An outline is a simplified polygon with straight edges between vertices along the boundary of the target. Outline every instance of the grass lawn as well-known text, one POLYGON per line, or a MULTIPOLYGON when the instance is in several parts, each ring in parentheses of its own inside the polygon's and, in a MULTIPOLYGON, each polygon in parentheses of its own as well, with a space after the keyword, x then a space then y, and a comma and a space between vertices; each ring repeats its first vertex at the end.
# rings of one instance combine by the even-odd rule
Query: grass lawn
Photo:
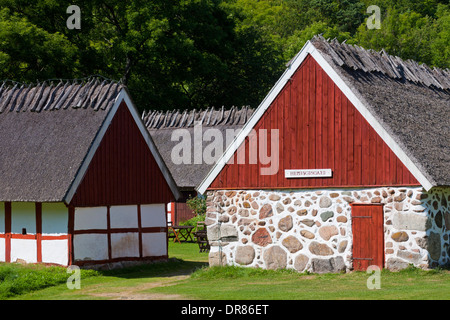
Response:
POLYGON ((167 285, 188 278, 191 273, 207 265, 208 257, 208 253, 199 253, 198 245, 194 243, 183 243, 181 244, 169 242, 169 262, 150 264, 115 270, 98 272, 81 278, 81 289, 71 290, 67 288, 65 280, 61 284, 52 286, 47 288, 16 296, 9 299, 28 300, 43 299, 47 300, 108 299, 183 299, 178 293, 172 294, 148 293, 147 290, 157 286, 167 285))
MULTIPOLYGON (((366 283, 370 275, 364 272, 356 272, 345 274, 301 274, 287 270, 276 271, 237 267, 207 267, 208 253, 199 253, 197 244, 187 243, 180 244, 169 242, 169 263, 156 263, 119 270, 82 274, 81 290, 68 290, 60 271, 52 273, 60 279, 53 282, 46 279, 48 287, 31 286, 35 291, 10 297, 19 300, 34 299, 58 300, 87 299, 143 299, 234 300, 298 300, 325 299, 329 300, 346 299, 387 299, 391 300, 406 299, 419 299, 450 300, 450 271, 442 270, 426 271, 410 269, 399 272, 381 271, 381 290, 368 290, 366 283)), ((5 299, 1 295, 2 286, 8 281, 10 285, 22 277, 22 284, 27 283, 23 275, 3 277, 0 269, 0 298, 5 299)), ((31 277, 31 283, 35 283, 34 279, 40 277, 31 277)), ((44 277, 50 276, 48 271, 44 277)))
POLYGON ((169 293, 181 291, 195 299, 242 300, 248 299, 253 300, 307 300, 311 299, 318 300, 323 299, 327 300, 356 299, 387 300, 414 299, 427 300, 450 299, 450 271, 435 271, 427 272, 415 269, 398 272, 382 271, 381 276, 381 288, 377 290, 368 290, 367 281, 370 275, 364 272, 356 272, 345 274, 299 274, 293 271, 276 271, 235 267, 228 267, 224 268, 214 267, 207 270, 201 270, 193 273, 189 279, 172 286, 153 288, 152 292, 169 293), (210 286, 213 281, 214 286, 210 286))

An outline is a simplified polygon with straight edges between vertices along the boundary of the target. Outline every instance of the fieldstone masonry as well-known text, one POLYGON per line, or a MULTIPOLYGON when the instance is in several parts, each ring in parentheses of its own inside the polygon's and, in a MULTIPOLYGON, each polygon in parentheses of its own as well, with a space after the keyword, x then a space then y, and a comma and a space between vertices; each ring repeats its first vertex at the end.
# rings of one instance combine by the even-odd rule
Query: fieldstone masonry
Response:
POLYGON ((350 203, 384 203, 385 267, 392 270, 398 270, 406 267, 410 264, 426 269, 450 264, 450 247, 449 243, 450 229, 450 188, 434 188, 427 193, 420 187, 408 188, 391 188, 310 190, 231 190, 207 191, 207 213, 208 237, 211 246, 210 257, 210 265, 238 265, 271 269, 292 268, 300 272, 307 271, 320 273, 348 271, 352 269, 352 223, 350 203))

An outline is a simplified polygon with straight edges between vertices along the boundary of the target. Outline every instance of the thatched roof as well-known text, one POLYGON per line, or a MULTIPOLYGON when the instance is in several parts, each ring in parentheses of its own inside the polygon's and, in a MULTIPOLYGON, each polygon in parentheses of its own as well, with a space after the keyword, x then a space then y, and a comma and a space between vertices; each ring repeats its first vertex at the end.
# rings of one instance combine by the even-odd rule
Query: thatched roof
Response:
POLYGON ((383 50, 379 52, 364 49, 358 46, 340 43, 336 40, 326 40, 322 37, 316 36, 311 41, 314 46, 345 82, 407 155, 427 178, 433 186, 450 186, 450 71, 429 67, 411 60, 405 61, 397 57, 389 55, 383 50))
POLYGON ((0 85, 0 113, 9 112, 23 112, 28 111, 33 112, 52 111, 62 109, 75 108, 90 108, 95 111, 104 110, 112 106, 117 95, 123 86, 118 82, 107 80, 103 80, 97 77, 93 77, 86 80, 73 80, 65 82, 61 80, 50 81, 46 81, 36 84, 23 84, 12 81, 3 81, 0 85))
POLYGON ((95 137, 123 86, 117 82, 94 77, 85 80, 44 82, 37 84, 22 84, 8 81, 0 82, 0 201, 33 201, 42 202, 63 201, 95 137))
MULTIPOLYGON (((194 163, 194 144, 194 125, 201 126, 203 132, 209 129, 216 129, 220 130, 223 140, 223 152, 231 141, 226 139, 227 131, 232 132, 232 129, 237 134, 253 113, 254 110, 246 106, 240 108, 236 107, 225 109, 224 107, 216 109, 212 107, 205 110, 190 110, 154 111, 144 112, 142 118, 149 132, 177 185, 182 190, 193 190, 202 180, 214 164, 209 164, 204 161, 200 163, 194 163), (174 164, 172 157, 172 151, 176 145, 180 144, 180 140, 172 141, 172 135, 178 129, 183 129, 187 131, 192 138, 192 143, 187 146, 191 151, 191 163, 174 164)), ((212 142, 203 142, 202 150, 208 145, 212 142)))

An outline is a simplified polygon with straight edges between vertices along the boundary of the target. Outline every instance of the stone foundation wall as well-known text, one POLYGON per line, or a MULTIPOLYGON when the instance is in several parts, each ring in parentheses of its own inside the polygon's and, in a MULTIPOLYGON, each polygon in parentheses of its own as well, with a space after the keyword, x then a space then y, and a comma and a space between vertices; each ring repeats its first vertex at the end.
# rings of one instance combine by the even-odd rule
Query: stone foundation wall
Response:
POLYGON ((207 191, 207 213, 208 237, 211 247, 210 256, 210 265, 238 265, 271 269, 284 268, 293 268, 299 271, 322 272, 336 272, 352 270, 352 238, 351 203, 384 203, 385 259, 385 267, 392 270, 402 269, 411 264, 423 268, 449 264, 450 204, 450 188, 438 188, 427 193, 420 187, 408 188, 397 188, 345 189, 325 190, 233 190, 207 191))

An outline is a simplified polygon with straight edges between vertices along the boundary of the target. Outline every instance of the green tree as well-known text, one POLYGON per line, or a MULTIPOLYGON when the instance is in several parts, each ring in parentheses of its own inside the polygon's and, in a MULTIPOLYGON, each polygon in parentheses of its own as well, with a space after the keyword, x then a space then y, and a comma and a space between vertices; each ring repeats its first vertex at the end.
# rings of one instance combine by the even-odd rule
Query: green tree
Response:
POLYGON ((9 9, 5 8, 0 9, 0 77, 4 79, 9 79, 17 81, 28 81, 33 82, 40 81, 52 78, 64 78, 72 75, 74 70, 76 71, 79 66, 76 59, 76 47, 63 35, 57 32, 51 33, 38 27, 30 22, 26 19, 10 13, 9 9))
POLYGON ((435 66, 448 69, 449 65, 450 36, 449 29, 450 14, 448 6, 440 4, 436 7, 438 7, 436 19, 427 15, 424 16, 419 13, 410 10, 402 12, 394 8, 388 8, 386 12, 382 17, 381 25, 381 29, 368 29, 364 23, 360 25, 355 36, 357 43, 365 48, 377 50, 385 49, 390 54, 398 56, 404 59, 412 59, 431 66, 435 66))
POLYGON ((286 10, 284 12, 286 15, 285 20, 291 21, 291 32, 305 28, 314 23, 322 22, 332 27, 336 27, 340 31, 353 33, 363 20, 365 7, 361 1, 355 0, 286 0, 285 3, 286 10))
MULTIPOLYGON (((81 9, 81 30, 69 30, 65 24, 68 17, 66 4, 53 0, 37 0, 31 5, 24 0, 0 0, 0 8, 7 8, 4 14, 6 20, 25 19, 29 26, 59 40, 51 43, 51 50, 33 51, 37 59, 55 52, 50 58, 45 60, 48 73, 42 73, 41 69, 32 65, 36 75, 30 76, 17 69, 7 76, 16 79, 31 79, 37 75, 41 78, 48 77, 54 78, 63 75, 67 78, 101 74, 109 78, 120 79, 127 85, 139 109, 203 108, 209 106, 255 105, 260 101, 280 72, 282 64, 277 58, 276 50, 271 47, 255 28, 236 28, 236 18, 225 11, 220 0, 145 1, 141 0, 126 1, 110 0, 80 0, 77 4, 81 9)), ((3 48, 0 52, 1 61, 21 64, 3 48)), ((12 46, 13 39, 4 33, 1 39, 4 48, 12 46)), ((29 45, 32 51, 41 44, 30 40, 29 45)), ((26 54, 26 46, 17 50, 26 54)))
POLYGON ((286 48, 284 54, 286 59, 293 58, 301 49, 306 42, 316 35, 321 34, 325 38, 336 39, 341 42, 347 39, 346 43, 353 44, 357 42, 351 37, 350 32, 344 32, 339 30, 337 26, 330 26, 324 22, 314 22, 309 26, 301 30, 294 32, 286 41, 286 48))
POLYGON ((197 215, 202 215, 203 217, 206 213, 207 206, 206 205, 206 198, 203 196, 198 196, 192 197, 190 195, 186 202, 188 207, 197 215))
POLYGON ((437 19, 433 23, 433 28, 434 32, 430 46, 431 52, 431 58, 430 65, 435 66, 442 68, 450 68, 450 6, 446 5, 440 4, 437 6, 436 15, 437 19))
POLYGON ((385 50, 404 59, 412 59, 442 68, 449 68, 450 33, 450 13, 448 1, 440 0, 191 0, 168 1, 164 0, 145 1, 141 0, 78 0, 77 4, 81 9, 81 30, 69 30, 66 26, 68 3, 55 0, 0 0, 0 78, 32 82, 52 78, 77 78, 97 74, 123 81, 128 87, 139 109, 165 109, 204 108, 209 106, 258 105, 284 69, 284 64, 298 52, 307 40, 318 34, 350 43, 356 43, 368 49, 385 50), (365 19, 370 16, 365 10, 371 4, 381 8, 381 29, 367 30, 365 19))

